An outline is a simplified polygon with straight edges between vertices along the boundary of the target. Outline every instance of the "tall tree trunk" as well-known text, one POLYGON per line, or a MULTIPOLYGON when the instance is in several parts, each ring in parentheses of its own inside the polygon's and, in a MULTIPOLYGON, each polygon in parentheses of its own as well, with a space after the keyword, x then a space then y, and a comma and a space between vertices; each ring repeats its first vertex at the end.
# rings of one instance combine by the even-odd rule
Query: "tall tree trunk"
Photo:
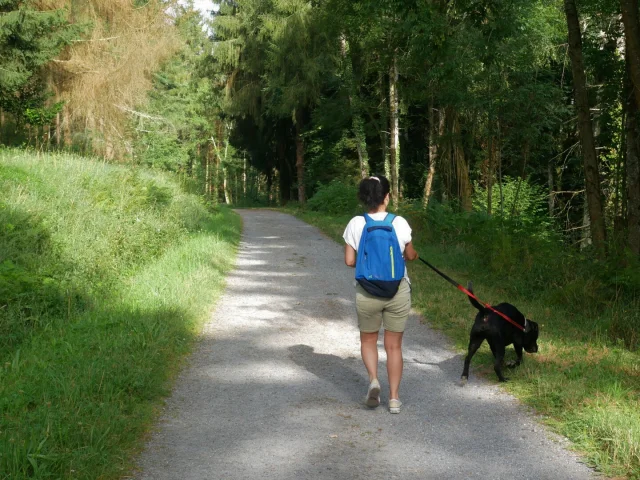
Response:
POLYGON ((574 91, 584 163, 586 196, 590 221, 591 237, 599 256, 604 256, 606 237, 604 212, 599 177, 599 168, 589 109, 588 95, 583 61, 581 35, 578 14, 574 0, 564 0, 564 5, 568 28, 569 46, 569 54, 571 62, 574 85, 574 91))
POLYGON ((6 119, 4 110, 0 107, 0 144, 4 143, 4 139, 6 136, 4 129, 5 130, 6 119))
POLYGON ((358 86, 355 80, 353 72, 353 55, 349 48, 349 44, 344 34, 341 38, 341 48, 344 66, 345 78, 349 92, 348 98, 352 121, 352 129, 356 144, 356 148, 359 160, 361 178, 366 178, 369 174, 369 160, 367 151, 365 130, 364 127, 364 121, 361 113, 358 86))
POLYGON ((56 146, 59 150, 61 143, 61 115, 59 111, 56 115, 55 120, 55 128, 56 146))
POLYGON ((383 161, 383 170, 386 177, 390 179, 389 154, 389 142, 388 138, 389 130, 388 104, 386 90, 386 80, 384 72, 379 72, 380 96, 380 120, 381 126, 379 131, 381 142, 381 149, 383 161))
MULTIPOLYGON (((429 106, 429 131, 428 135, 429 149, 429 169, 425 185, 423 200, 423 208, 427 209, 430 196, 432 192, 433 182, 435 175, 436 167, 436 163, 438 160, 438 141, 435 134, 436 130, 435 121, 435 117, 433 99, 431 99, 429 106)), ((438 132, 438 136, 440 139, 444 132, 445 120, 444 109, 440 109, 438 112, 439 119, 438 132)))
POLYGON ((530 149, 529 143, 525 142, 522 152, 523 160, 522 170, 519 178, 513 202, 512 204, 511 217, 514 217, 517 212, 518 216, 521 212, 517 208, 520 193, 522 184, 524 180, 526 172, 526 168, 528 161, 530 149))
POLYGON ((457 113, 454 113, 454 117, 452 125, 453 131, 453 162, 455 166, 458 194, 460 205, 463 210, 468 212, 472 210, 471 187, 469 171, 469 167, 465 157, 464 149, 461 143, 461 129, 457 113))
MULTIPOLYGON (((639 158, 640 154, 639 141, 638 116, 638 108, 633 96, 630 91, 625 103, 626 111, 625 133, 626 135, 626 189, 627 211, 627 246, 634 254, 640 254, 640 163, 639 158)), ((627 66, 629 67, 629 60, 627 57, 627 66)))
POLYGON ((496 155, 498 170, 498 180, 500 203, 500 216, 504 219, 504 197, 502 175, 502 170, 501 139, 500 123, 499 120, 496 124, 497 136, 497 148, 496 155))
POLYGON ((495 151, 495 139, 491 133, 489 138, 488 155, 488 161, 487 184, 487 214, 492 216, 492 198, 493 176, 494 163, 495 151))
POLYGON ((229 140, 230 130, 231 130, 229 125, 225 124, 225 139, 224 162, 223 172, 224 178, 224 188, 225 200, 227 204, 232 204, 233 200, 229 191, 228 186, 228 174, 227 176, 228 170, 227 166, 228 164, 228 154, 229 140))
POLYGON ((390 69, 389 82, 390 123, 391 123, 389 157, 390 179, 392 194, 392 205, 397 206, 399 198, 398 172, 399 156, 399 101, 397 89, 398 76, 397 61, 397 53, 394 55, 390 69))
POLYGON ((628 67, 633 87, 633 92, 637 106, 640 108, 640 27, 638 9, 638 0, 620 0, 622 19, 624 26, 626 53, 628 63, 628 67))
POLYGON ((352 119, 353 129, 359 161, 361 178, 363 179, 368 177, 370 168, 369 167, 369 161, 366 144, 366 139, 363 118, 358 112, 352 110, 352 119))
MULTIPOLYGON (((205 164, 205 183, 204 187, 206 198, 210 200, 211 196, 210 167, 211 163, 210 158, 210 149, 208 148, 204 154, 205 164)), ((197 156, 201 156, 201 148, 199 144, 197 147, 197 156)))
POLYGON ((222 170, 223 174, 223 189, 225 198, 225 202, 228 206, 232 203, 230 193, 228 187, 228 180, 227 167, 223 166, 222 170))
POLYGON ((212 197, 215 204, 217 204, 219 200, 219 194, 220 172, 220 162, 218 157, 214 155, 214 167, 212 187, 212 197))
POLYGON ((246 200, 247 192, 247 164, 246 155, 247 154, 243 155, 243 173, 242 177, 243 189, 243 195, 245 200, 246 200))
POLYGON ((72 145, 71 126, 71 118, 68 103, 63 106, 62 114, 63 118, 62 123, 63 129, 64 145, 66 149, 71 149, 72 145))
POLYGON ((592 244, 592 239, 590 227, 590 219, 588 211, 588 203, 585 198, 585 203, 583 207, 583 227, 581 231, 581 235, 580 248, 583 249, 587 247, 592 244))
POLYGON ((296 145, 296 164, 298 188, 298 200, 300 204, 304 204, 306 200, 305 194, 304 175, 304 145, 302 135, 303 112, 299 108, 296 112, 296 137, 295 141, 296 145))
POLYGON ((278 182, 276 186, 279 198, 282 205, 285 205, 291 198, 291 177, 290 166, 287 157, 287 146, 284 139, 283 140, 282 135, 277 144, 276 149, 278 160, 278 182))
POLYGON ((548 202, 549 218, 553 217, 555 210, 554 177, 554 160, 549 160, 547 167, 548 194, 548 202))

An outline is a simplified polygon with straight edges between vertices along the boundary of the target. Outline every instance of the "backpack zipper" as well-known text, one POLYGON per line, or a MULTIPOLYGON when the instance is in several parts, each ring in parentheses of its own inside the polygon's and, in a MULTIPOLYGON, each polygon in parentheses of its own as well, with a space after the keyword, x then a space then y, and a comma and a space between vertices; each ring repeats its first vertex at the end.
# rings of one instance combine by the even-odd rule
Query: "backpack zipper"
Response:
POLYGON ((392 278, 395 279, 395 270, 393 248, 394 247, 390 246, 390 250, 391 266, 392 278))

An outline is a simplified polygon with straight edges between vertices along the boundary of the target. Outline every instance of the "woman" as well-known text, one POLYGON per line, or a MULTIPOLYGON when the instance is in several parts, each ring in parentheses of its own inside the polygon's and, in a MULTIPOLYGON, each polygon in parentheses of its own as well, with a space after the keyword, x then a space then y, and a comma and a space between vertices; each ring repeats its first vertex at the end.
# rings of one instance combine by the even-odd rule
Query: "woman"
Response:
MULTIPOLYGON (((399 414, 402 404, 399 397, 399 388, 403 371, 402 342, 403 334, 411 306, 410 282, 405 268, 404 277, 394 298, 385 298, 372 295, 358 284, 356 286, 356 306, 361 343, 361 355, 369 376, 369 386, 365 402, 367 406, 374 408, 380 404, 380 384, 378 380, 378 355, 377 342, 380 326, 384 328, 384 345, 387 356, 387 369, 389 384, 389 412, 399 414)), ((385 219, 390 196, 390 183, 383 175, 362 180, 359 187, 359 198, 368 210, 368 215, 374 220, 379 221, 385 219)), ((356 267, 356 255, 366 220, 363 215, 352 218, 344 232, 346 266, 356 267)), ((394 219, 392 224, 405 260, 416 260, 418 255, 412 244, 411 229, 405 219, 399 216, 394 219)))

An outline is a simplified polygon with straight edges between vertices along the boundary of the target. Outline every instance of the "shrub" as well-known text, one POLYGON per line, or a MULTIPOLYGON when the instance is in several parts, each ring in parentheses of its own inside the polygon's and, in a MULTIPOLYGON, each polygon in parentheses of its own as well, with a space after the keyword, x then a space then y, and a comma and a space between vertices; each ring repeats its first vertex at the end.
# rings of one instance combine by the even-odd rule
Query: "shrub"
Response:
POLYGON ((358 190, 356 185, 347 181, 334 180, 327 184, 319 186, 314 196, 309 199, 306 206, 311 210, 334 215, 350 214, 359 212, 361 208, 357 196, 358 190))

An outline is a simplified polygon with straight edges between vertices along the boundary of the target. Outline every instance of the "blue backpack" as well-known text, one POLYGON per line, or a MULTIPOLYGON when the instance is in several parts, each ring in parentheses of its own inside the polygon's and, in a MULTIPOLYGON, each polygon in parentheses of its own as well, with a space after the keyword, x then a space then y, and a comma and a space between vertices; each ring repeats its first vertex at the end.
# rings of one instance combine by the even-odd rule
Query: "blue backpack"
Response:
POLYGON ((382 221, 376 221, 365 213, 364 215, 366 222, 360 241, 357 253, 355 278, 366 291, 372 295, 385 298, 393 298, 397 292, 405 271, 405 263, 397 236, 392 224, 397 215, 389 213, 382 221))

